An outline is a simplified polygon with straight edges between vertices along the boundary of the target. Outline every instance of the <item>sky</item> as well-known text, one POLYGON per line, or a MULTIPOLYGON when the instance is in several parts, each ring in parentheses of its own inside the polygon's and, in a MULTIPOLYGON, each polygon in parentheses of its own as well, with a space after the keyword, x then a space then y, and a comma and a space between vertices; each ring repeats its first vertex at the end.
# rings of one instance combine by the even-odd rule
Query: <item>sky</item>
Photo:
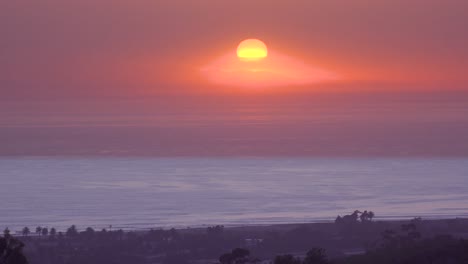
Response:
POLYGON ((468 113, 468 37, 466 33, 468 2, 463 0, 404 0, 380 1, 362 0, 344 1, 332 0, 258 1, 173 0, 169 1, 129 0, 26 0, 22 1, 1 1, 0 6, 0 79, 0 155, 120 154, 165 155, 403 155, 425 156, 467 155, 468 113), (270 49, 308 67, 323 69, 341 77, 327 82, 258 89, 215 83, 203 73, 203 69, 216 63, 225 54, 234 54, 238 43, 247 38, 258 38, 265 42, 270 49))

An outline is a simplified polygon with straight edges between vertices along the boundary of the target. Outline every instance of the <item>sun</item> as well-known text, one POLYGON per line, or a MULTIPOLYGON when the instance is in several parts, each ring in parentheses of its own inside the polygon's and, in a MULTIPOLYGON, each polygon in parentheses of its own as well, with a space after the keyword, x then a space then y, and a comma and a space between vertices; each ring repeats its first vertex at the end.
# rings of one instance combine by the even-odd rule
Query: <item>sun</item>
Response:
POLYGON ((267 47, 263 41, 256 39, 246 39, 239 44, 237 48, 237 56, 240 60, 249 61, 254 61, 261 60, 267 57, 268 55, 268 51, 267 47))
POLYGON ((322 68, 317 65, 308 65, 301 59, 297 59, 272 48, 269 50, 264 42, 258 39, 251 38, 242 41, 237 47, 237 53, 232 49, 200 69, 203 75, 212 83, 216 85, 222 85, 226 87, 245 87, 250 90, 263 89, 267 87, 280 87, 280 89, 287 87, 298 86, 300 90, 307 85, 320 83, 337 81, 341 78, 335 73, 322 68))

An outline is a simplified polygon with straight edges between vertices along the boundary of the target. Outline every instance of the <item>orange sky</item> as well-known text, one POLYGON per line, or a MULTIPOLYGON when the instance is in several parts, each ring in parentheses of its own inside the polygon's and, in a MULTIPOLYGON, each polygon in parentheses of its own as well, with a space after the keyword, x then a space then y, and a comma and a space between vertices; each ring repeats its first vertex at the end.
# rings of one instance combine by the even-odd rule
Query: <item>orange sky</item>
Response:
MULTIPOLYGON (((208 92, 215 92, 221 90, 200 75, 200 68, 226 53, 234 52, 240 40, 251 37, 262 39, 271 48, 311 66, 331 70, 344 78, 339 82, 328 86, 341 90, 467 89, 468 51, 468 37, 466 33, 468 1, 413 0, 375 1, 366 0, 344 1, 333 0, 313 1, 304 0, 290 1, 222 1, 208 0, 194 1, 100 0, 66 1, 52 0, 30 1, 3 1, 0 5, 0 56, 0 95, 26 97, 86 94, 90 95, 141 94, 208 92)), ((313 85, 301 89, 326 90, 313 85)))

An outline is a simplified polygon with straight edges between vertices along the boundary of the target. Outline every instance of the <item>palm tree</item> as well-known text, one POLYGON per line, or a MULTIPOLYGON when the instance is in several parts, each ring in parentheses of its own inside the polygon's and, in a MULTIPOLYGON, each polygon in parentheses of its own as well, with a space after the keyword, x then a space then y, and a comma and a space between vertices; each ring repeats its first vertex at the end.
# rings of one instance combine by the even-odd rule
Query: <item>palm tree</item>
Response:
POLYGON ((10 231, 8 227, 6 227, 3 232, 5 238, 9 238, 10 236, 10 231))
POLYGON ((50 233, 51 236, 55 237, 56 233, 57 233, 55 228, 51 228, 50 233))
POLYGON ((36 231, 35 231, 37 235, 41 235, 42 231, 42 227, 38 226, 37 228, 36 226, 36 231))
POLYGON ((24 236, 28 236, 30 233, 30 229, 28 227, 24 227, 22 231, 22 233, 24 236))

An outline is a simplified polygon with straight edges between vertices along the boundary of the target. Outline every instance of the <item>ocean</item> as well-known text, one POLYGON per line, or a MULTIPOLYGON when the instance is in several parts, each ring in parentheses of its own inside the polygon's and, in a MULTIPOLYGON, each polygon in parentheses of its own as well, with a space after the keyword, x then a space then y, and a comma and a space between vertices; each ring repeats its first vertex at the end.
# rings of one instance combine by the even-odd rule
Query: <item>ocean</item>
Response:
POLYGON ((62 230, 75 223, 80 230, 88 227, 132 230, 177 227, 200 227, 214 225, 234 226, 333 221, 338 214, 348 214, 356 209, 374 211, 377 219, 443 218, 468 217, 468 158, 448 158, 444 159, 428 158, 148 158, 44 157, 38 158, 18 157, 4 158, 0 159, 0 228, 8 228, 15 232, 27 226, 33 229, 37 226, 52 227, 62 230))

